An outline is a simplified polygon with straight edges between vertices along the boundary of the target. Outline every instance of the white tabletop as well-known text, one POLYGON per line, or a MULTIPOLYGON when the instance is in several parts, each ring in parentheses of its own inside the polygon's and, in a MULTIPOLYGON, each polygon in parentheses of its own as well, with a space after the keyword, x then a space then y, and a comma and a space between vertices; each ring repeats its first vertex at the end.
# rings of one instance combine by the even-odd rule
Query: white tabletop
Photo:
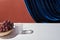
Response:
POLYGON ((60 40, 60 24, 58 23, 57 24, 49 24, 49 23, 39 23, 39 24, 38 23, 16 23, 14 24, 16 29, 15 30, 14 33, 11 34, 5 37, 1 37, 0 40, 60 40), (33 33, 32 34, 22 34, 22 33, 20 33, 22 30, 33 30, 33 33), (16 32, 15 32, 16 31, 16 32), (18 33, 19 32, 19 33, 18 33))

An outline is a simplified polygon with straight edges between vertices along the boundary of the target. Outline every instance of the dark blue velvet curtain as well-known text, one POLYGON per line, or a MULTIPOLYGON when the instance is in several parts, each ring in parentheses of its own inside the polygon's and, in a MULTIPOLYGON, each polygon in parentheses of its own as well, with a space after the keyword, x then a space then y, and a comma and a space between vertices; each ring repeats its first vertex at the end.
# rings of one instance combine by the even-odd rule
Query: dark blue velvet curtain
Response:
POLYGON ((30 13, 33 19, 38 23, 41 23, 39 22, 44 23, 60 23, 60 0, 24 0, 28 10, 30 13))

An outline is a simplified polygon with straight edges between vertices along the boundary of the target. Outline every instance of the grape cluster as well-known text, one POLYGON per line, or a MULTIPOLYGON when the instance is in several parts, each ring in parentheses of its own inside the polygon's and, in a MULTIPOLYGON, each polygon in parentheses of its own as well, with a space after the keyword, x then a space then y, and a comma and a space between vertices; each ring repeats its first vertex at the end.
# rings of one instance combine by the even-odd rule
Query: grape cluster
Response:
POLYGON ((6 21, 4 21, 3 24, 0 25, 0 32, 5 32, 10 30, 13 29, 14 24, 8 20, 6 21))

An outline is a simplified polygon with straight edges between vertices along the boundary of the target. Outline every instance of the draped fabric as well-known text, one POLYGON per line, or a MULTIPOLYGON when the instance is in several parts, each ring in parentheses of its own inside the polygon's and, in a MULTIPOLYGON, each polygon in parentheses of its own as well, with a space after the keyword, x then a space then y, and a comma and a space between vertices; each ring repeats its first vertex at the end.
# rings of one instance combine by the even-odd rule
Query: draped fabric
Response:
POLYGON ((60 23, 60 0, 24 0, 28 10, 33 19, 38 23, 41 23, 39 22, 44 23, 60 23))

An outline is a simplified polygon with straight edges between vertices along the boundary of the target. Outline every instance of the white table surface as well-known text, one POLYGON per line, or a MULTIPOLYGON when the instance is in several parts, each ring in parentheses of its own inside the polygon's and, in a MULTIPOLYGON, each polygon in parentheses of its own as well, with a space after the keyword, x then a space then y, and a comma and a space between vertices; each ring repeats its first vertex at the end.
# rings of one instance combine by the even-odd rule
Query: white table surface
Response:
POLYGON ((38 24, 38 23, 16 23, 14 24, 16 26, 15 28, 16 28, 15 31, 14 31, 15 33, 10 34, 10 38, 9 35, 5 37, 0 37, 0 40, 60 40, 60 24, 59 23, 56 24, 55 22, 54 24, 49 24, 49 23, 40 23, 38 24), (33 30, 33 33, 32 34, 22 34, 17 32, 21 32, 21 30, 33 30), (18 29, 18 31, 16 31, 16 29, 18 29), (15 31, 16 31, 16 32, 15 31), (9 37, 9 38, 8 37, 9 37))

